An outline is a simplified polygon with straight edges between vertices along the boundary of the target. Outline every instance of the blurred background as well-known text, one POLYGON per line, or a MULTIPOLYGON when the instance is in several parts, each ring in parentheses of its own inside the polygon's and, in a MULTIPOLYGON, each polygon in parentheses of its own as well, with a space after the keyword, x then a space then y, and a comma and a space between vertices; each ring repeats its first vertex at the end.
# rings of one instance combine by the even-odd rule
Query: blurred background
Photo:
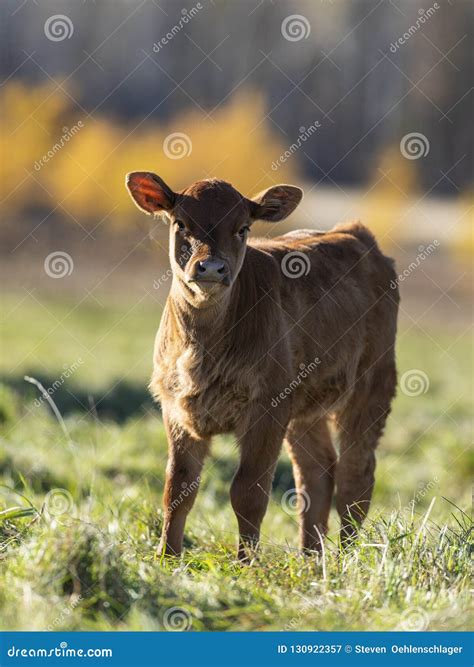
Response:
POLYGON ((468 340, 471 322, 473 234, 472 29, 474 6, 466 0, 438 2, 420 9, 411 0, 332 1, 208 0, 181 4, 173 0, 104 0, 97 2, 11 0, 2 3, 1 120, 2 159, 0 166, 2 209, 1 237, 4 353, 0 369, 9 384, 25 390, 24 373, 42 377, 47 386, 72 364, 70 388, 59 387, 55 397, 65 407, 89 410, 95 390, 107 393, 118 384, 123 392, 125 414, 145 402, 153 338, 170 285, 166 226, 140 214, 123 187, 126 171, 153 169, 176 190, 195 180, 215 176, 229 180, 248 197, 273 184, 290 181, 305 188, 304 202, 291 219, 275 225, 256 224, 253 234, 278 234, 294 227, 327 229, 350 218, 361 218, 375 233, 383 250, 396 258, 400 276, 402 332, 416 333, 434 352, 449 355, 449 346, 439 342, 444 334, 459 344, 468 340))
MULTIPOLYGON (((168 228, 140 213, 124 189, 124 174, 135 169, 154 170, 175 190, 208 176, 227 179, 247 197, 282 181, 304 188, 305 200, 288 222, 252 228, 252 235, 278 234, 297 227, 327 229, 350 218, 359 218, 375 233, 384 252, 396 259, 402 299, 398 343, 399 391, 380 452, 372 516, 382 518, 368 524, 369 541, 399 540, 401 515, 411 536, 414 522, 431 512, 429 539, 419 541, 430 551, 417 574, 399 571, 396 587, 380 588, 366 604, 367 581, 361 581, 361 607, 326 596, 327 620, 298 616, 300 627, 387 629, 379 610, 414 600, 424 609, 439 606, 434 627, 459 629, 463 584, 456 530, 471 505, 473 229, 472 34, 474 4, 468 0, 428 0, 423 6, 410 0, 83 0, 5 0, 1 3, 0 140, 2 351, 0 366, 0 509, 21 505, 0 522, 0 553, 9 555, 2 612, 8 627, 108 628, 110 623, 138 629, 159 627, 155 590, 144 616, 127 616, 133 597, 115 589, 153 560, 159 532, 159 507, 166 460, 166 442, 158 410, 147 393, 154 337, 171 281, 167 254, 168 228), (70 604, 71 590, 84 603, 58 617, 57 604, 70 604), (36 524, 37 509, 46 507, 54 520, 36 524), (58 509, 49 504, 51 497, 67 503, 58 509), (101 619, 94 626, 90 614, 98 610, 101 619), (399 511, 389 529, 385 517, 399 511), (25 375, 43 384, 45 395, 25 375), (106 553, 116 554, 112 570, 106 553), (449 517, 455 505, 461 519, 449 517)), ((255 604, 255 587, 237 594, 225 576, 220 594, 207 594, 208 576, 197 589, 194 573, 184 594, 175 592, 176 580, 163 579, 156 590, 172 605, 187 596, 200 609, 218 609, 198 622, 204 627, 228 629, 282 628, 288 592, 270 604, 265 583, 261 603, 255 604)), ((238 455, 227 439, 219 439, 189 526, 188 543, 216 552, 228 563, 236 527, 226 496, 238 455)), ((295 487, 287 457, 279 464, 263 545, 296 546, 295 518, 282 511, 279 500, 295 487)), ((349 568, 345 587, 351 588, 360 572, 349 568)), ((337 535, 337 516, 331 518, 331 537, 337 535)))
MULTIPOLYGON (((261 234, 278 233, 290 226, 328 228, 349 217, 361 218, 378 234, 382 246, 398 258, 403 269, 413 258, 403 250, 408 243, 415 249, 438 239, 441 248, 423 268, 436 265, 437 281, 445 291, 462 272, 457 268, 472 252, 472 94, 473 66, 471 33, 474 6, 467 0, 441 2, 420 8, 410 0, 209 1, 179 3, 174 0, 108 0, 79 2, 52 0, 9 0, 2 3, 1 119, 3 160, 1 164, 3 277, 9 288, 92 296, 120 289, 121 299, 152 296, 162 304, 167 286, 153 291, 153 280, 161 276, 166 261, 167 229, 155 229, 153 249, 149 242, 150 220, 141 219, 123 187, 124 173, 136 169, 154 169, 176 190, 197 179, 215 176, 228 179, 247 196, 278 182, 295 182, 305 188, 305 204, 288 224, 255 230, 261 234), (53 280, 42 268, 44 258, 55 250, 69 253, 75 269, 61 280, 53 280)), ((409 281, 421 289, 438 289, 418 271, 409 281)), ((451 289, 462 292, 462 278, 451 289)))

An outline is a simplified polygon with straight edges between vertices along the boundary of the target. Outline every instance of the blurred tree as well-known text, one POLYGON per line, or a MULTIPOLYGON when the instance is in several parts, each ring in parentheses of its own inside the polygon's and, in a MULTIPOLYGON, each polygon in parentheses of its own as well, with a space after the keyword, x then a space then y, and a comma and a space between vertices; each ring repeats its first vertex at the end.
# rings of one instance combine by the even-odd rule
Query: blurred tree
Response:
MULTIPOLYGON (((397 144, 406 132, 423 132, 431 142, 430 156, 418 165, 422 187, 454 194, 472 184, 472 134, 469 130, 472 111, 472 27, 474 23, 474 3, 467 0, 439 3, 439 8, 393 53, 390 46, 416 24, 423 10, 411 0, 382 1, 364 0, 340 0, 336 2, 244 0, 201 1, 199 10, 158 52, 153 46, 178 25, 185 10, 173 0, 141 3, 128 0, 103 0, 99 3, 61 2, 61 13, 69 17, 75 29, 70 37, 59 42, 48 40, 43 32, 46 18, 58 13, 57 0, 35 3, 7 0, 0 4, 2 56, 0 70, 4 81, 20 79, 29 87, 63 79, 74 99, 73 106, 78 115, 90 114, 88 125, 107 117, 108 122, 141 127, 149 121, 179 132, 176 121, 191 111, 206 125, 236 93, 248 87, 258 90, 263 99, 263 115, 283 145, 292 144, 301 128, 320 120, 322 128, 295 157, 310 182, 363 184, 384 145, 397 144), (282 34, 282 22, 296 12, 307 22, 301 39, 289 40, 282 34), (442 176, 450 168, 449 178, 442 176)), ((187 12, 198 3, 187 2, 187 12)), ((40 122, 31 106, 28 110, 40 122)))
POLYGON ((452 230, 452 245, 453 255, 456 261, 459 261, 466 265, 472 279, 474 251, 474 190, 468 190, 461 194, 458 199, 459 209, 459 214, 456 220, 455 229, 452 230))
POLYGON ((384 248, 390 247, 392 240, 399 237, 401 226, 400 219, 418 187, 418 176, 416 163, 408 160, 401 155, 398 146, 392 146, 382 151, 377 162, 364 202, 362 218, 381 242, 384 248))
POLYGON ((236 95, 218 109, 212 119, 203 120, 199 111, 189 110, 176 115, 172 122, 159 124, 151 119, 137 127, 98 114, 90 118, 79 118, 67 94, 54 89, 52 85, 35 87, 14 83, 6 86, 2 111, 3 131, 1 137, 2 154, 11 158, 1 162, 1 175, 7 213, 13 216, 45 206, 73 222, 77 220, 95 227, 104 218, 110 216, 114 222, 126 223, 134 211, 124 186, 125 173, 142 169, 158 172, 174 189, 180 189, 201 178, 217 177, 229 180, 245 194, 251 195, 277 182, 297 180, 295 161, 284 162, 276 172, 270 166, 287 148, 261 120, 265 113, 261 95, 250 91, 236 95))

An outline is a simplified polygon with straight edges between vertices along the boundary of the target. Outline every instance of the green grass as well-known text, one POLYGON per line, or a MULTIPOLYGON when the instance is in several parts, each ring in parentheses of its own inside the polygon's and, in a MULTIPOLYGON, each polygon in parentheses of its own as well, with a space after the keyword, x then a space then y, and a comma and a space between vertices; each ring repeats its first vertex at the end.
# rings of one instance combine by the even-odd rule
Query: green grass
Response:
POLYGON ((333 510, 324 560, 298 555, 296 515, 285 513, 280 500, 294 485, 288 460, 283 454, 277 470, 272 498, 263 526, 262 551, 252 566, 241 566, 235 559, 236 522, 228 501, 229 484, 239 455, 230 437, 216 439, 197 501, 187 524, 185 555, 180 559, 159 559, 156 554, 161 518, 160 504, 166 458, 166 441, 159 413, 135 393, 146 386, 151 362, 151 347, 159 315, 159 307, 144 303, 129 312, 124 306, 83 304, 70 315, 71 305, 49 302, 44 306, 28 299, 8 315, 2 339, 9 354, 2 369, 6 384, 0 393, 1 448, 0 453, 0 615, 4 629, 120 629, 149 630, 188 627, 197 630, 328 630, 467 629, 469 622, 469 565, 472 461, 469 449, 471 378, 468 339, 402 327, 398 351, 400 375, 411 368, 422 370, 430 380, 426 393, 409 397, 400 390, 379 452, 376 487, 370 517, 353 549, 340 554, 337 544, 338 517, 333 510), (85 361, 53 394, 58 405, 63 405, 66 434, 47 406, 34 404, 39 392, 21 380, 24 373, 56 379, 80 355, 85 361), (107 413, 91 407, 124 375, 129 383, 117 399, 133 408, 107 413))

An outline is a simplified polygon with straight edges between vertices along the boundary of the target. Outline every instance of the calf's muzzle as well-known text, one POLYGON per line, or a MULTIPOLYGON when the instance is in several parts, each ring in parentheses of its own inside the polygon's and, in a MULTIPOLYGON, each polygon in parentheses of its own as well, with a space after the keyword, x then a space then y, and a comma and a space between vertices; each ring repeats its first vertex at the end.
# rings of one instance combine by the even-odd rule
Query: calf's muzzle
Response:
POLYGON ((226 285, 230 284, 230 272, 227 263, 223 260, 213 257, 209 257, 195 263, 194 268, 190 280, 196 282, 201 282, 222 283, 226 285))

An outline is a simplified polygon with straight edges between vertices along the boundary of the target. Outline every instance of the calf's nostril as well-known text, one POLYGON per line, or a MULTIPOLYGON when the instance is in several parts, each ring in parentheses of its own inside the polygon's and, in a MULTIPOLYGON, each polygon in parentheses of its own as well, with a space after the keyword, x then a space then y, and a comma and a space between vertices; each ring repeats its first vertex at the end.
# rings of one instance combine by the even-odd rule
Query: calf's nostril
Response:
POLYGON ((223 282, 226 278, 229 272, 228 266, 225 261, 212 258, 208 258, 197 262, 195 266, 195 277, 201 281, 218 282, 223 282))

